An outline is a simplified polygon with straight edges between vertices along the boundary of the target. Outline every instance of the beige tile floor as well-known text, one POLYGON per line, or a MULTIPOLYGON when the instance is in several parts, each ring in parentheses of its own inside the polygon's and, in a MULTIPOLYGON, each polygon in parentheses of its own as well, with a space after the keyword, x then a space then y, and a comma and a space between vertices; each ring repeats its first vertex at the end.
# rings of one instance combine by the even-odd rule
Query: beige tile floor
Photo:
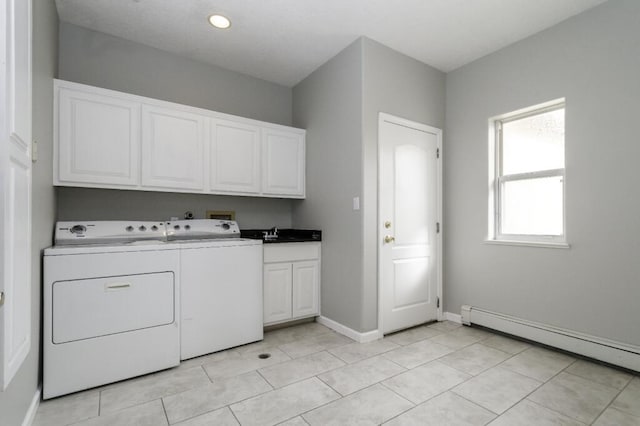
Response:
POLYGON ((640 377, 479 329, 442 322, 418 327, 367 344, 359 344, 317 323, 308 323, 266 333, 264 341, 186 361, 172 369, 43 402, 38 409, 34 425, 110 425, 172 425, 191 426, 214 425, 421 425, 616 425, 640 425, 640 377), (257 358, 260 353, 271 353, 270 359, 257 358))

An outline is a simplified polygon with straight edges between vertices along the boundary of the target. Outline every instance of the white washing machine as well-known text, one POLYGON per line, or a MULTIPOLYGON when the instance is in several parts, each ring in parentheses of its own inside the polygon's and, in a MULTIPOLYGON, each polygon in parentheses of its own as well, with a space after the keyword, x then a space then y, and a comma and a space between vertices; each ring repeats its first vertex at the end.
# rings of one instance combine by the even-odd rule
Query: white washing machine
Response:
POLYGON ((163 242, 166 238, 164 223, 154 222, 110 222, 72 223, 59 221, 56 226, 56 246, 46 249, 44 254, 43 323, 43 395, 45 399, 176 366, 180 361, 180 246, 163 242))
POLYGON ((182 290, 181 305, 182 318, 181 325, 181 359, 186 359, 261 340, 263 339, 263 253, 262 240, 241 239, 237 222, 231 221, 205 219, 171 222, 166 222, 168 240, 177 242, 181 248, 180 253, 181 285, 182 290))

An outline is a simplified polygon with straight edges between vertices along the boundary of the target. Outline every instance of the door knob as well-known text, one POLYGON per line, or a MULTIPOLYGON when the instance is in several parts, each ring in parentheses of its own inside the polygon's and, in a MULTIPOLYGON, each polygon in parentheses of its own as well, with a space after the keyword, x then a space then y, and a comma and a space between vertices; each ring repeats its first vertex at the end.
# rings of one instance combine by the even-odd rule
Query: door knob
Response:
POLYGON ((396 240, 395 239, 393 236, 387 235, 384 238, 384 242, 386 243, 390 243, 396 240))

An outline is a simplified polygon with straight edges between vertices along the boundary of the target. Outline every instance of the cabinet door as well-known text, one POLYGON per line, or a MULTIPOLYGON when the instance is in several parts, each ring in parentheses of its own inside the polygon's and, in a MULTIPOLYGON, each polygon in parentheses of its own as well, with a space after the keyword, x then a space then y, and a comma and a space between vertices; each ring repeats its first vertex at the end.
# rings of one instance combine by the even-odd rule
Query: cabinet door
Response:
POLYGON ((292 314, 292 263, 276 263, 274 264, 268 264, 264 265, 264 324, 285 320, 291 318, 292 314))
POLYGON ((207 118, 201 115, 177 110, 153 106, 143 105, 142 110, 142 186, 180 190, 204 190, 204 159, 205 135, 207 118))
POLYGON ((292 314, 293 318, 318 314, 318 301, 319 265, 318 261, 308 261, 304 262, 297 262, 292 264, 293 278, 292 293, 293 299, 292 314))
POLYGON ((54 184, 65 185, 73 183, 117 187, 131 187, 139 185, 139 170, 138 166, 140 109, 137 103, 102 94, 60 87, 58 93, 58 107, 57 172, 54 184))
POLYGON ((267 195, 278 195, 299 198, 303 198, 305 194, 305 143, 304 134, 270 129, 263 129, 263 147, 263 193, 267 195))
POLYGON ((213 119, 212 124, 210 142, 210 187, 213 192, 229 192, 258 194, 260 190, 260 127, 231 121, 213 119))

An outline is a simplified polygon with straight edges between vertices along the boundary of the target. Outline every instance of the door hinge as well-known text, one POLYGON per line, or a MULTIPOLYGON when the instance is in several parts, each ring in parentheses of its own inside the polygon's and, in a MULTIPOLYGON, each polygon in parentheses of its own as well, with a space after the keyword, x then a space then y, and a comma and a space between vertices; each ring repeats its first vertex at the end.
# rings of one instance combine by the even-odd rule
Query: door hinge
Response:
POLYGON ((4 305, 5 300, 5 296, 4 292, 0 292, 0 307, 4 305))
POLYGON ((438 221, 436 224, 436 233, 440 233, 440 224, 438 221))
POLYGON ((440 156, 440 150, 438 147, 436 150, 436 156, 439 160, 440 156))
POLYGON ((440 308, 440 299, 438 296, 436 299, 436 307, 439 308, 440 308))

